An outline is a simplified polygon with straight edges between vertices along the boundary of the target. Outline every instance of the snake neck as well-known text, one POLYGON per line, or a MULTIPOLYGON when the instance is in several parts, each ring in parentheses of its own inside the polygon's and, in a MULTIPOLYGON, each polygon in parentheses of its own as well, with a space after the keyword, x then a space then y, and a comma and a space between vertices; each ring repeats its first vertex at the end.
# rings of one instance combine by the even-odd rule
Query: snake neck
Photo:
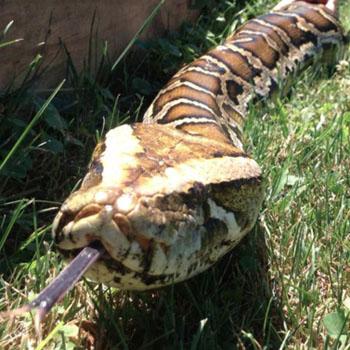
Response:
POLYGON ((330 60, 338 52, 344 41, 344 37, 336 14, 322 4, 310 4, 300 0, 283 6, 279 11, 278 7, 269 13, 251 20, 242 26, 222 44, 179 71, 158 94, 144 116, 144 123, 168 124, 188 134, 205 137, 216 141, 233 144, 237 148, 243 149, 243 129, 249 106, 259 100, 265 100, 278 92, 285 92, 291 77, 316 59, 330 60))

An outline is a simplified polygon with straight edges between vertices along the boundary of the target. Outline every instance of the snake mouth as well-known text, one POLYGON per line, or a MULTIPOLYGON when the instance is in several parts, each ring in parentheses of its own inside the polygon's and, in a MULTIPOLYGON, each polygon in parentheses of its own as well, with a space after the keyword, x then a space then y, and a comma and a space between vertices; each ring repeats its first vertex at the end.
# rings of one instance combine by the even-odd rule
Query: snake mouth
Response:
POLYGON ((52 235, 58 251, 69 260, 75 257, 86 247, 103 247, 104 252, 98 260, 108 266, 115 263, 121 264, 130 269, 137 271, 142 271, 144 264, 140 261, 146 261, 150 251, 163 255, 167 253, 168 247, 159 237, 150 236, 145 232, 141 232, 132 226, 130 218, 126 215, 121 213, 110 205, 90 204, 75 212, 69 211, 63 206, 57 215, 53 224, 52 235))
POLYGON ((56 249, 65 260, 70 261, 80 254, 86 247, 89 247, 97 250, 101 252, 97 262, 95 264, 100 262, 107 266, 114 265, 123 266, 123 261, 122 257, 118 259, 112 256, 108 251, 109 247, 103 244, 101 240, 96 240, 91 241, 88 245, 78 248, 70 249, 66 249, 59 246, 61 245, 56 245, 56 249))
MULTIPOLYGON (((100 252, 98 259, 93 263, 92 267, 95 266, 95 270, 98 272, 102 265, 103 267, 114 271, 124 271, 128 268, 125 267, 121 261, 117 260, 110 255, 101 241, 95 240, 86 247, 68 250, 57 247, 57 250, 69 264, 80 254, 88 247, 96 250, 100 252)), ((97 281, 102 277, 97 274, 95 277, 93 271, 89 273, 89 269, 87 272, 87 276, 97 281)))
MULTIPOLYGON (((83 247, 69 250, 60 248, 61 247, 57 246, 57 250, 63 257, 69 261, 73 259, 83 251, 86 247, 83 247)), ((110 255, 109 254, 106 250, 104 246, 101 242, 101 241, 96 240, 91 242, 88 246, 89 247, 97 250, 101 252, 99 259, 100 260, 106 260, 110 259, 110 255)))

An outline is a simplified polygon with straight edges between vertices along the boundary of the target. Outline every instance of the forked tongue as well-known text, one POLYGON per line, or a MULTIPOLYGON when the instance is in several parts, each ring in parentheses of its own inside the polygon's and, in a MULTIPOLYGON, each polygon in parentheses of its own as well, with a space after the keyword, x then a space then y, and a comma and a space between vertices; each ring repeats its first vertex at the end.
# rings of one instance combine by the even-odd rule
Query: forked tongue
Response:
POLYGON ((39 295, 31 302, 17 309, 0 313, 0 317, 4 319, 19 316, 36 308, 37 312, 35 318, 35 327, 38 334, 40 334, 40 324, 46 314, 50 311, 54 304, 61 300, 68 291, 72 289, 89 267, 104 253, 104 249, 101 247, 96 248, 94 247, 85 247, 61 272, 47 287, 43 289, 39 295))

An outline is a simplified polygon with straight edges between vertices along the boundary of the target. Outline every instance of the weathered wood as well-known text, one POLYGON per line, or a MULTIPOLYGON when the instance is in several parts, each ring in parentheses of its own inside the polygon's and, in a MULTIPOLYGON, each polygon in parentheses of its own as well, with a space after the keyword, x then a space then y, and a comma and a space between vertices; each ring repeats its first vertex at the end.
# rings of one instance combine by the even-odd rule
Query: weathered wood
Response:
MULTIPOLYGON (((78 70, 82 68, 88 56, 90 37, 96 38, 99 46, 97 50, 93 49, 93 59, 96 51, 101 54, 103 42, 108 41, 108 50, 110 57, 115 58, 125 47, 160 0, 89 0, 79 1, 63 0, 59 1, 49 0, 44 1, 40 0, 25 1, 19 0, 0 0, 0 31, 13 19, 14 23, 6 36, 6 41, 20 38, 24 39, 20 42, 0 49, 0 89, 5 88, 14 78, 18 82, 31 61, 39 54, 43 57, 41 71, 44 71, 38 82, 41 87, 51 87, 65 76, 65 63, 67 58, 61 43, 63 42, 68 50, 78 70), (94 15, 95 19, 92 35, 90 35, 94 15)), ((189 0, 168 0, 162 7, 159 14, 153 20, 151 24, 142 36, 143 39, 163 35, 165 30, 174 30, 185 20, 194 20, 197 11, 189 10, 189 0)))

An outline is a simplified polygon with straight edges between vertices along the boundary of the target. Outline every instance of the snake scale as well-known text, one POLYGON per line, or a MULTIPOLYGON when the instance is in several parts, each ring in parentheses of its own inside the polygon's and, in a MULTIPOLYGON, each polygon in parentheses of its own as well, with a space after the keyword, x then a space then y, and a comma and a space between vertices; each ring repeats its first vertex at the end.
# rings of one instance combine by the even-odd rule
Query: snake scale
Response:
POLYGON ((144 116, 143 123, 123 125, 109 131, 103 141, 96 146, 88 172, 79 189, 64 202, 54 221, 53 237, 60 251, 69 258, 74 256, 84 247, 98 241, 105 249, 105 254, 87 271, 87 276, 97 281, 123 289, 142 290, 160 287, 187 279, 205 270, 235 246, 252 228, 257 218, 264 196, 261 168, 243 149, 242 133, 249 106, 257 101, 266 99, 285 86, 303 68, 312 63, 328 60, 342 47, 344 37, 337 15, 336 1, 298 1, 284 0, 270 12, 245 23, 222 44, 180 70, 158 94, 144 116))

